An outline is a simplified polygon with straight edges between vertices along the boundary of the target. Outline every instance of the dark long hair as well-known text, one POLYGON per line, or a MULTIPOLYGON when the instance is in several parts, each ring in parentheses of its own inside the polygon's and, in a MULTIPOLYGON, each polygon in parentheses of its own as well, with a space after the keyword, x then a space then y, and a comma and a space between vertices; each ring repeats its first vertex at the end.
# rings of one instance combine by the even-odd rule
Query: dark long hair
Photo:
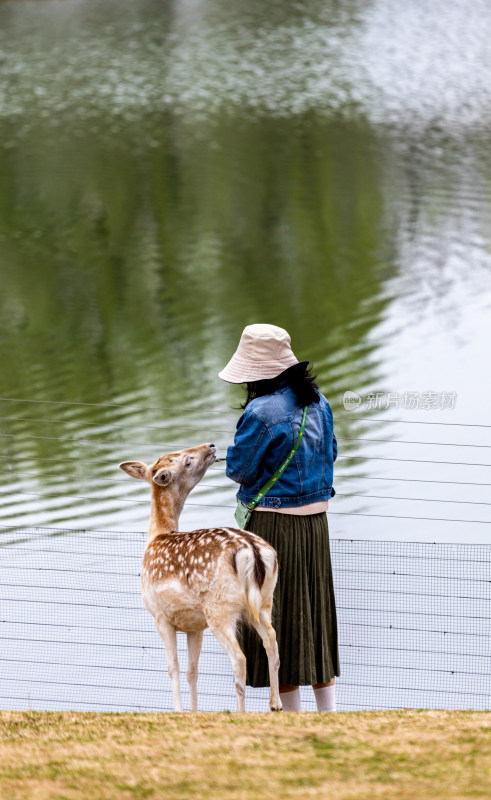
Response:
POLYGON ((319 387, 316 381, 316 376, 312 374, 312 368, 309 369, 309 362, 301 362, 290 367, 275 377, 271 379, 260 380, 252 383, 247 383, 247 398, 240 408, 245 408, 255 398, 270 394, 284 386, 289 386, 294 392, 296 396, 297 404, 302 407, 309 405, 313 402, 319 402, 319 387))

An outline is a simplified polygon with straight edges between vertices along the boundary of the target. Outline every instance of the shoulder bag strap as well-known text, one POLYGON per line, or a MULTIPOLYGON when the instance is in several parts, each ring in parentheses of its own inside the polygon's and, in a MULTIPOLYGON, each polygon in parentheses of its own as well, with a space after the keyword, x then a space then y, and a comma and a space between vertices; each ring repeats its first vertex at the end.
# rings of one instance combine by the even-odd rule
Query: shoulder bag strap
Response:
POLYGON ((254 510, 254 509, 260 501, 269 491, 286 469, 292 460, 297 450, 303 436, 307 415, 308 406, 304 406, 303 413, 299 434, 293 448, 273 475, 264 485, 261 489, 247 506, 250 511, 254 510))

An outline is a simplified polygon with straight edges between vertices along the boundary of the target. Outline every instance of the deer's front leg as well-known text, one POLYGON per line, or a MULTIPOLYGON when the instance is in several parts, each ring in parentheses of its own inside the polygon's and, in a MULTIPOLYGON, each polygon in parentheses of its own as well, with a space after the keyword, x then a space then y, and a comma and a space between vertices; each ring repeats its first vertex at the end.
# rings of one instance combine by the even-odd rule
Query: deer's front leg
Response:
POLYGON ((190 707, 191 711, 197 711, 198 706, 197 699, 198 664, 199 657, 202 645, 203 631, 187 632, 188 660, 187 678, 190 690, 190 707))
POLYGON ((166 654, 167 664, 168 670, 172 685, 174 708, 178 712, 182 711, 182 706, 179 677, 179 666, 177 654, 177 643, 176 630, 163 615, 159 615, 156 619, 156 623, 158 631, 163 641, 166 654))

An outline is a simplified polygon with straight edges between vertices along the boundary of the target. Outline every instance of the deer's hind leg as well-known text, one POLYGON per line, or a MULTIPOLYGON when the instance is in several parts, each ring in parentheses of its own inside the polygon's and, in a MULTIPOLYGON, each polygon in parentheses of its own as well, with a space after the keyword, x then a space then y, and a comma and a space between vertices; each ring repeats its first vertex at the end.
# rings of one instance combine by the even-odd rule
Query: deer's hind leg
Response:
POLYGON ((282 706, 279 693, 279 680, 278 676, 279 664, 279 655, 275 631, 271 623, 271 610, 263 607, 260 612, 259 621, 251 620, 251 623, 261 638, 267 654, 268 660, 270 683, 270 707, 271 711, 282 711, 282 706))
POLYGON ((212 612, 206 614, 207 622, 210 629, 229 656, 233 670, 237 702, 237 711, 241 712, 245 711, 246 667, 246 658, 239 645, 236 636, 236 624, 238 615, 228 612, 217 613, 212 612))

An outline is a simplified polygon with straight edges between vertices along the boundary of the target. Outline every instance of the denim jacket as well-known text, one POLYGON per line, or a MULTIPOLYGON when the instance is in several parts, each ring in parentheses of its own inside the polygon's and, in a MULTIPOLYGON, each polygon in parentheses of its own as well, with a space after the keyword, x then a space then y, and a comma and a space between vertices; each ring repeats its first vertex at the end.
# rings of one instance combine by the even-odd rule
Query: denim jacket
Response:
MULTIPOLYGON (((234 444, 227 449, 226 475, 241 486, 236 497, 248 505, 281 464, 295 444, 300 428, 303 409, 297 405, 295 395, 291 387, 285 386, 271 394, 257 398, 249 403, 237 423, 234 444)), ((333 464, 337 456, 337 442, 333 430, 333 415, 327 399, 321 393, 320 402, 309 404, 304 434, 294 458, 273 488, 260 502, 258 506, 277 508, 300 506, 331 498, 335 493, 333 486, 333 464)))

